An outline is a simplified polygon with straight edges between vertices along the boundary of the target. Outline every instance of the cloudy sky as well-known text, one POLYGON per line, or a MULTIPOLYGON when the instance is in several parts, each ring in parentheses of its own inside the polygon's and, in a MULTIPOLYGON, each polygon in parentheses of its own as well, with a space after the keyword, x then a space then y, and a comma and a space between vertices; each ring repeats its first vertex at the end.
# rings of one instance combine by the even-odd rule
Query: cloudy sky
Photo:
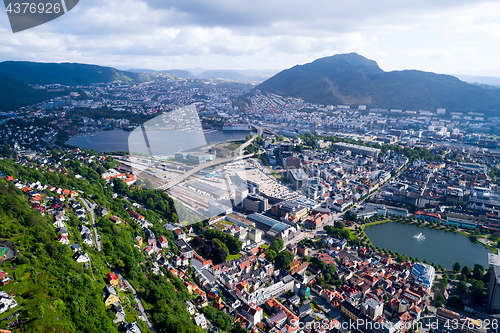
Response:
POLYGON ((442 73, 500 76, 500 1, 462 0, 352 0, 348 1, 328 0, 80 0, 79 5, 65 15, 47 24, 16 34, 11 32, 6 12, 0 12, 0 60, 24 60, 50 62, 81 62, 112 66, 122 69, 135 68, 166 69, 186 68, 231 69, 282 69, 312 61, 317 58, 339 53, 356 52, 377 62, 383 70, 417 69, 442 73))

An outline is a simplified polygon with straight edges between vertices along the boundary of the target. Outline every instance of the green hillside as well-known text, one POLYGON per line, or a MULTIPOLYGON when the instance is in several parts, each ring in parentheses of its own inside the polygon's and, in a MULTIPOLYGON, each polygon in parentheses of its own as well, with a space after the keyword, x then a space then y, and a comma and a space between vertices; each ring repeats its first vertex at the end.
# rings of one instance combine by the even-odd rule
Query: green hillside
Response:
MULTIPOLYGON (((99 206, 107 207, 111 213, 126 221, 118 226, 107 217, 96 221, 102 244, 102 253, 82 242, 79 229, 81 223, 71 209, 64 204, 69 219, 66 223, 70 243, 78 243, 91 259, 89 266, 72 260, 73 252, 69 246, 58 242, 53 217, 46 212, 44 216, 30 207, 27 195, 0 176, 0 239, 12 242, 19 253, 17 259, 0 265, 12 280, 0 290, 14 295, 18 305, 0 315, 0 329, 6 329, 11 315, 18 313, 21 326, 12 328, 14 332, 41 332, 76 332, 80 333, 119 332, 119 323, 114 323, 115 315, 104 302, 103 289, 108 285, 106 274, 112 271, 119 272, 134 286, 145 307, 147 313, 158 332, 198 333, 203 331, 194 324, 186 309, 185 302, 192 299, 182 281, 163 269, 166 275, 155 275, 148 267, 149 263, 139 249, 134 246, 136 236, 146 237, 140 226, 130 220, 124 199, 113 198, 109 188, 104 188, 105 183, 96 171, 75 161, 68 162, 62 161, 68 169, 73 169, 87 179, 78 179, 73 176, 46 172, 20 166, 9 159, 0 160, 0 172, 25 181, 35 181, 80 191, 93 198, 99 206)), ((173 242, 173 233, 162 226, 159 216, 172 218, 173 201, 162 191, 144 191, 137 189, 129 194, 139 201, 153 198, 158 208, 149 206, 147 211, 138 210, 154 223, 151 228, 156 234, 166 236, 170 245, 169 251, 178 252, 173 242)), ((139 319, 133 293, 129 290, 116 289, 126 315, 126 322, 137 322, 144 333, 151 332, 143 321, 139 319)), ((40 192, 43 201, 48 200, 55 194, 48 190, 40 192)), ((114 162, 110 158, 107 165, 111 167, 114 162)))
POLYGON ((369 107, 411 109, 428 109, 445 108, 451 111, 475 111, 486 112, 490 114, 500 111, 500 89, 490 87, 486 89, 480 86, 468 84, 452 76, 412 70, 385 72, 378 66, 376 62, 365 58, 355 53, 351 53, 322 58, 304 65, 298 65, 277 74, 256 87, 256 89, 281 95, 302 98, 308 102, 327 104, 367 105, 369 107))
POLYGON ((71 63, 43 63, 12 61, 0 62, 0 75, 10 77, 29 84, 55 84, 57 83, 65 85, 88 85, 93 83, 108 82, 117 80, 126 81, 136 81, 141 82, 149 79, 149 75, 122 71, 113 68, 94 65, 71 63))
POLYGON ((34 89, 28 85, 12 78, 0 75, 0 111, 6 112, 9 111, 14 111, 23 106, 29 105, 47 100, 55 96, 56 94, 48 92, 44 90, 38 90, 34 89))

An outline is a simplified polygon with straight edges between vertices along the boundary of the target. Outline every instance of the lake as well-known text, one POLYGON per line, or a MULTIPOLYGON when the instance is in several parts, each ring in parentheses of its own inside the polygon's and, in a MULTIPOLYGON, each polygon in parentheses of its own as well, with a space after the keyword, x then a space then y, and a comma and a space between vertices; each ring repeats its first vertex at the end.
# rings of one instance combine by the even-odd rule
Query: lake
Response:
MULTIPOLYGON (((243 140, 251 132, 233 131, 209 130, 202 133, 171 131, 149 131, 148 129, 147 134, 151 146, 160 148, 157 152, 154 148, 153 154, 164 155, 170 155, 180 150, 184 151, 208 144, 210 145, 222 142, 239 140, 243 140)), ((143 145, 143 134, 136 129, 132 132, 124 131, 120 129, 115 130, 99 131, 84 134, 80 134, 69 139, 66 144, 82 148, 92 149, 99 152, 112 151, 129 151, 129 136, 132 135, 131 140, 131 144, 136 144, 139 146, 143 145)), ((143 152, 143 147, 139 147, 135 151, 143 152)))
POLYGON ((462 266, 466 265, 473 268, 474 264, 480 264, 487 269, 488 265, 487 255, 492 251, 477 243, 474 243, 464 236, 458 233, 450 232, 411 225, 395 222, 389 222, 365 227, 364 232, 374 246, 393 251, 393 252, 403 254, 409 257, 417 258, 421 261, 426 260, 430 263, 434 263, 451 270, 454 263, 459 262, 462 266), (413 237, 422 233, 426 240, 419 240, 413 237))

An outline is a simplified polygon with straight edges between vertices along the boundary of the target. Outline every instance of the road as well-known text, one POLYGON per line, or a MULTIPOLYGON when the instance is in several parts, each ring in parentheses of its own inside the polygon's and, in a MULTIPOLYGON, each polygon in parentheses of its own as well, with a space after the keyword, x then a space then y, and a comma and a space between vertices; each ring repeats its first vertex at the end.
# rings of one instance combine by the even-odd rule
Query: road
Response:
POLYGON ((249 146, 256 138, 258 135, 262 135, 263 129, 255 125, 251 125, 257 129, 257 135, 253 135, 251 139, 244 143, 239 147, 235 150, 234 157, 229 157, 220 159, 216 159, 207 163, 198 166, 192 169, 187 172, 172 179, 167 183, 156 188, 160 189, 167 190, 177 185, 193 175, 204 169, 222 164, 230 163, 235 161, 252 157, 255 154, 241 155, 245 148, 249 146))
POLYGON ((173 179, 166 184, 157 188, 166 190, 171 188, 177 185, 186 179, 204 169, 212 167, 217 165, 230 163, 239 160, 251 157, 255 154, 250 154, 236 157, 232 157, 214 160, 203 164, 197 167, 192 169, 184 174, 173 179))
POLYGON ((90 202, 87 202, 86 199, 82 198, 82 202, 86 208, 89 212, 91 216, 93 229, 94 229, 96 246, 98 251, 101 252, 101 238, 97 231, 97 227, 95 222, 94 209, 97 205, 90 202))
POLYGON ((253 126, 256 130, 257 128, 257 135, 253 135, 251 139, 244 143, 234 151, 236 156, 240 156, 241 154, 244 150, 246 148, 258 137, 256 136, 260 136, 263 134, 263 130, 261 127, 254 125, 250 125, 253 126))
POLYGON ((120 274, 115 272, 118 276, 126 285, 131 291, 132 289, 133 296, 137 304, 139 311, 140 315, 145 319, 145 321, 149 328, 153 333, 156 333, 156 331, 149 319, 145 311, 142 301, 134 288, 131 283, 120 274))

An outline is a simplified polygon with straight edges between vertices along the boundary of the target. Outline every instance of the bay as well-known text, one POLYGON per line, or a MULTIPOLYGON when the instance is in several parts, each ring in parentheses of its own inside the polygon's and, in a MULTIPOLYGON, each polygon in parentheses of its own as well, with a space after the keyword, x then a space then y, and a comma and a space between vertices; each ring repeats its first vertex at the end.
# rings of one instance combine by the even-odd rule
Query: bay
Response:
MULTIPOLYGON (((187 150, 207 144, 210 145, 228 141, 244 140, 250 132, 233 131, 233 132, 218 130, 208 130, 203 133, 204 139, 200 138, 200 134, 186 132, 182 132, 165 136, 165 132, 160 132, 148 131, 148 135, 151 145, 161 146, 161 153, 165 155, 172 154, 181 150, 187 150)), ((70 138, 66 144, 81 148, 92 149, 99 152, 114 151, 129 151, 129 135, 137 135, 137 130, 133 132, 124 131, 120 129, 114 129, 116 130, 99 131, 77 135, 70 138)))

